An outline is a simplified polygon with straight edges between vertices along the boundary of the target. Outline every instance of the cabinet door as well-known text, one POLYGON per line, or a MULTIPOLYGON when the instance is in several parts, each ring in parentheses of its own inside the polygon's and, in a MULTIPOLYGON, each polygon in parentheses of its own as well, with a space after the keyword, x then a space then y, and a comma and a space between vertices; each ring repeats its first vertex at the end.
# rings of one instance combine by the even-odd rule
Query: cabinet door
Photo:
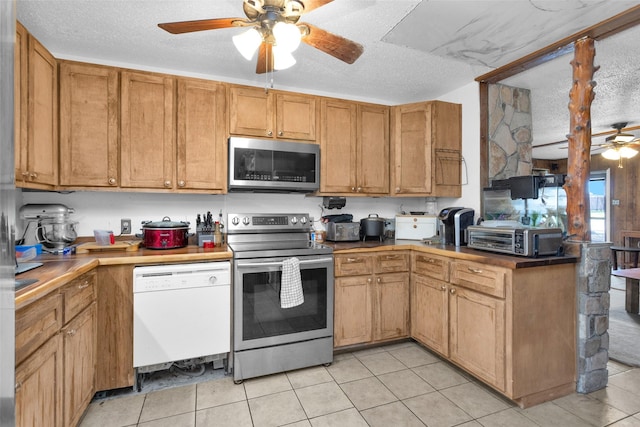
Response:
POLYGON ((70 426, 76 425, 95 393, 96 339, 96 329, 95 302, 88 307, 61 330, 64 338, 64 413, 65 425, 70 426))
POLYGON ((100 391, 133 386, 134 382, 133 357, 133 265, 121 265, 119 266, 100 266, 98 272, 97 321, 97 354, 96 377, 96 391, 100 391))
POLYGON ((398 195, 430 195, 433 189, 431 175, 432 156, 431 135, 431 103, 418 103, 395 107, 394 112, 392 159, 392 193, 398 195))
POLYGON ((28 179, 27 162, 27 115, 28 67, 27 63, 28 57, 28 50, 27 46, 28 32, 20 23, 16 21, 16 37, 14 51, 14 134, 15 178, 16 182, 28 179))
POLYGON ((274 135, 273 129, 274 129, 273 121, 274 113, 273 108, 272 93, 268 92, 261 88, 254 88, 230 86, 229 124, 230 122, 229 130, 230 134, 244 136, 271 137, 274 135))
POLYGON ((375 294, 374 299, 375 303, 374 314, 374 340, 383 340, 407 337, 409 333, 409 273, 395 273, 375 276, 374 283, 375 294))
POLYGON ((58 185, 58 91, 57 64, 55 58, 33 37, 29 34, 28 39, 28 103, 27 136, 28 143, 27 158, 28 181, 37 184, 44 184, 48 186, 58 185))
POLYGON ((226 191, 226 134, 226 91, 224 85, 216 82, 191 79, 178 79, 177 142, 177 188, 222 192, 226 191))
POLYGON ((458 287, 451 287, 449 291, 450 349, 450 359, 500 390, 505 391, 505 301, 458 287))
POLYGON ((357 191, 369 194, 389 194, 389 107, 363 104, 357 106, 357 153, 356 157, 357 165, 357 191))
POLYGON ((356 104, 349 102, 330 99, 322 99, 321 104, 321 175, 320 192, 353 193, 357 190, 356 171, 357 142, 356 115, 356 104))
POLYGON ((21 364, 16 367, 15 374, 16 387, 15 394, 15 404, 16 426, 32 427, 37 426, 63 426, 63 383, 62 379, 63 363, 63 354, 62 338, 60 334, 56 334, 21 364))
POLYGON ((449 332, 448 287, 446 283, 438 280, 413 273, 411 285, 411 336, 423 344, 446 357, 449 355, 449 332))
POLYGON ((277 137, 282 138, 313 141, 316 140, 316 112, 317 98, 310 96, 285 94, 283 93, 276 93, 276 121, 277 137))
POLYGON ((118 71, 114 68, 86 64, 62 62, 60 66, 60 185, 65 186, 84 186, 95 187, 118 186, 118 71))
POLYGON ((372 276, 339 277, 335 281, 334 347, 370 342, 372 339, 372 297, 371 293, 372 285, 372 276))
POLYGON ((434 189, 433 196, 461 197, 462 173, 462 128, 461 105, 457 104, 438 101, 433 101, 431 136, 434 150, 433 181, 434 189))
POLYGON ((175 155, 174 114, 174 79, 167 76, 128 72, 121 73, 121 187, 173 189, 175 155))

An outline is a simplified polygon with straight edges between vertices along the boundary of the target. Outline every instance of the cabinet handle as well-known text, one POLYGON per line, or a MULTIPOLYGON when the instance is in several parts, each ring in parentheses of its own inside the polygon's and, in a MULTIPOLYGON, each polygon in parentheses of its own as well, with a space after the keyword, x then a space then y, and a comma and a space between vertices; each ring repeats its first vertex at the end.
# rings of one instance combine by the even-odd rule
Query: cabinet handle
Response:
POLYGON ((272 136, 273 134, 274 133, 270 130, 268 131, 267 132, 267 136, 272 136))
POLYGON ((69 336, 73 336, 75 335, 77 331, 75 329, 71 329, 66 332, 66 334, 69 336))
POLYGON ((399 193, 400 191, 400 187, 396 187, 395 191, 399 193))
POLYGON ((357 262, 357 259, 355 258, 348 258, 345 260, 349 263, 357 262))
POLYGON ((474 273, 479 273, 477 274, 484 272, 482 271, 484 270, 471 267, 468 267, 468 270, 474 273))
POLYGON ((78 289, 83 289, 88 287, 89 286, 89 282, 87 281, 86 280, 83 284, 79 285, 78 284, 78 289))
POLYGON ((368 278, 367 281, 368 283, 372 283, 372 279, 370 278, 368 278))
POLYGON ((446 291, 447 289, 448 288, 444 285, 441 285, 441 289, 442 291, 446 291))
POLYGON ((182 180, 178 182, 178 186, 181 187, 185 187, 186 184, 185 181, 182 180))
POLYGON ((37 173, 30 173, 29 175, 30 179, 37 179, 38 175, 37 173))
POLYGON ((354 192, 356 191, 355 187, 351 187, 351 191, 354 192))
POLYGON ((375 278, 377 279, 377 283, 381 283, 382 281, 380 277, 375 278))
POLYGON ((171 187, 171 181, 168 180, 164 182, 164 186, 168 188, 169 187, 171 187))
POLYGON ((357 187, 357 192, 361 192, 362 191, 362 187, 357 187))
POLYGON ((453 288, 449 291, 451 295, 452 293, 452 295, 456 293, 456 289, 454 288, 453 288))
POLYGON ((283 136, 283 131, 279 131, 278 134, 279 136, 283 136))
POLYGON ((415 225, 414 223, 413 228, 416 229, 417 227, 416 223, 415 225))
POLYGON ((21 172, 23 173, 21 174, 23 178, 27 178, 29 176, 29 172, 27 171, 23 171, 25 172, 21 172))
POLYGON ((16 388, 14 388, 16 392, 21 389, 22 385, 22 382, 16 382, 15 387, 16 388))
POLYGON ((108 184, 111 185, 116 185, 116 179, 112 177, 108 179, 108 184))

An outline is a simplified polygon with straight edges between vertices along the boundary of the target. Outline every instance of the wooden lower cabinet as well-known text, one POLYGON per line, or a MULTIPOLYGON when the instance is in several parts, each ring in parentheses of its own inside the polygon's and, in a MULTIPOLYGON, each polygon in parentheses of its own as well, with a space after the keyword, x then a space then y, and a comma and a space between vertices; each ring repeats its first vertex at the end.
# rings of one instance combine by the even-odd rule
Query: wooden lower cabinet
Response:
POLYGON ((63 426, 63 383, 62 379, 63 361, 63 347, 61 335, 58 334, 51 338, 22 363, 17 366, 15 373, 15 400, 16 426, 49 426, 54 427, 63 426))
POLYGON ((96 391, 101 391, 134 386, 133 351, 133 265, 115 265, 98 267, 97 314, 97 350, 96 391))
POLYGON ((376 254, 335 255, 335 275, 334 340, 335 347, 385 341, 409 336, 409 252, 388 252, 376 254))
POLYGON ((62 331, 64 347, 64 417, 66 426, 73 426, 77 424, 91 400, 95 392, 96 344, 96 303, 94 302, 71 321, 62 331))
POLYGON ((415 252, 412 256, 411 300, 411 337, 480 379, 523 407, 531 406, 575 391, 576 361, 575 264, 567 264, 511 269, 465 260, 415 252))

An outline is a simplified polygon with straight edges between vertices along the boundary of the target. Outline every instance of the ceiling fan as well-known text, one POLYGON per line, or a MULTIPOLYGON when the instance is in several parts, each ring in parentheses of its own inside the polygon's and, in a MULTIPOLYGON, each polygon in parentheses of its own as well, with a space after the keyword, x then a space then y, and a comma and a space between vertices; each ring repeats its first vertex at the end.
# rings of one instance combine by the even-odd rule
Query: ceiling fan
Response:
MULTIPOLYGON (((293 26, 298 30, 301 41, 348 64, 354 63, 364 51, 362 45, 319 28, 311 24, 298 21, 302 15, 329 3, 334 0, 243 0, 243 8, 246 18, 221 18, 165 23, 158 24, 159 27, 173 34, 177 34, 208 30, 238 27, 248 27, 255 29, 260 38, 256 73, 260 74, 274 71, 274 54, 278 47, 275 40, 280 37, 273 33, 276 26, 284 27, 278 24, 290 24, 289 29, 293 26)), ((242 54, 250 60, 254 52, 252 50, 249 55, 242 54)))
POLYGON ((612 128, 616 129, 616 133, 605 138, 605 143, 596 146, 593 150, 606 150, 601 153, 603 157, 609 160, 618 160, 618 167, 622 169, 622 158, 631 158, 637 155, 638 151, 635 147, 640 146, 640 138, 637 138, 632 134, 621 132, 628 124, 626 121, 612 124, 612 128))

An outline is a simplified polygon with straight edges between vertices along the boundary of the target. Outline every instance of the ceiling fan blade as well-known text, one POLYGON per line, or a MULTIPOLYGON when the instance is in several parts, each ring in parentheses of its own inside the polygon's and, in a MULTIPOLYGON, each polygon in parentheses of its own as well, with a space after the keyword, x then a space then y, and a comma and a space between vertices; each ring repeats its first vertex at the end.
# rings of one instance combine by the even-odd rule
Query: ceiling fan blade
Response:
POLYGON ((332 2, 334 0, 302 0, 301 2, 303 3, 304 7, 304 13, 308 13, 313 10, 332 2))
POLYGON ((319 28, 307 23, 298 25, 305 29, 306 35, 302 36, 302 41, 311 46, 340 60, 349 64, 353 64, 363 53, 363 46, 357 43, 319 28))
POLYGON ((229 28, 237 26, 243 26, 249 23, 245 18, 219 18, 217 19, 211 19, 188 21, 164 23, 158 24, 159 27, 173 34, 178 34, 201 31, 208 30, 229 28))
POLYGON ((261 74, 273 71, 274 67, 274 63, 273 52, 272 50, 273 46, 271 43, 262 42, 259 48, 258 57, 256 68, 256 73, 261 74))

